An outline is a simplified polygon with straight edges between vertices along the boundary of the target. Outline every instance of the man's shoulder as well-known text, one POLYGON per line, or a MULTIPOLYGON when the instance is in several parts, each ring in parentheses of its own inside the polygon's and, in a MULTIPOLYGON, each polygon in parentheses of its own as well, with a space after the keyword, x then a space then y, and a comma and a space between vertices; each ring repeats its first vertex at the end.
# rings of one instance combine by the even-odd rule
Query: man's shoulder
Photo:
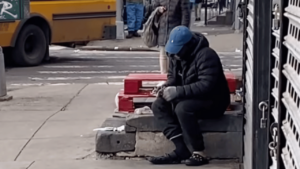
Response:
POLYGON ((200 49, 197 51, 196 58, 199 59, 205 59, 209 58, 210 59, 214 59, 219 58, 218 54, 217 53, 215 50, 209 47, 205 47, 205 48, 200 49))

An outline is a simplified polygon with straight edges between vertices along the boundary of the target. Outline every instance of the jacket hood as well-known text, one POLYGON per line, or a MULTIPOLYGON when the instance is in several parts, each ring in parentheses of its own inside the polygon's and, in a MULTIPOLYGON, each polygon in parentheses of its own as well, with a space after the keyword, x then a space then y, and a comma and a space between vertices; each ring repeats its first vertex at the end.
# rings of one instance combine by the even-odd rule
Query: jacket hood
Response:
POLYGON ((194 38, 196 38, 198 42, 198 43, 193 52, 192 51, 192 55, 196 54, 198 51, 204 48, 209 47, 209 43, 206 37, 202 34, 197 32, 193 32, 194 36, 194 38))

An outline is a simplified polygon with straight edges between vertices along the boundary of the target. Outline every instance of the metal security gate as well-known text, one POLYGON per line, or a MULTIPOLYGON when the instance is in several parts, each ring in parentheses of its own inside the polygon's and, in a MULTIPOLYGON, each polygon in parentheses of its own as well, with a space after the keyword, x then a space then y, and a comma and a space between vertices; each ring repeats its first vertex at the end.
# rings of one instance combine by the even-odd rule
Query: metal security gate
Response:
POLYGON ((300 91, 300 48, 299 50, 300 42, 300 0, 283 0, 279 1, 273 0, 272 8, 273 6, 273 25, 272 29, 273 39, 273 46, 271 62, 272 62, 272 71, 271 76, 272 90, 270 99, 272 108, 270 122, 271 120, 270 128, 271 134, 269 146, 270 152, 269 156, 271 160, 269 169, 300 169, 300 91))
POLYGON ((280 49, 279 68, 280 72, 279 79, 279 96, 280 100, 279 104, 278 121, 279 138, 278 143, 278 167, 288 169, 300 169, 300 99, 300 0, 281 0, 281 16, 280 21, 282 26, 281 28, 280 49))
POLYGON ((244 12, 244 29, 244 67, 243 71, 244 87, 244 97, 245 117, 246 121, 245 125, 244 166, 245 169, 300 169, 300 0, 247 0, 247 8, 244 12))
POLYGON ((272 5, 273 10, 272 11, 272 20, 273 18, 272 27, 272 55, 270 59, 271 65, 270 64, 271 73, 270 84, 272 89, 271 90, 269 98, 270 100, 269 120, 270 122, 270 134, 271 136, 269 140, 269 147, 270 151, 269 153, 270 159, 269 168, 272 169, 277 169, 277 155, 278 133, 278 129, 279 101, 280 103, 279 96, 280 91, 279 89, 279 85, 280 69, 279 65, 280 61, 280 37, 281 39, 280 32, 280 2, 278 1, 273 0, 272 5))
POLYGON ((253 126, 252 128, 253 120, 252 112, 253 102, 253 90, 252 92, 253 86, 253 55, 254 27, 254 0, 249 0, 248 3, 247 7, 247 11, 244 12, 244 29, 244 38, 243 43, 244 41, 243 58, 243 66, 244 64, 243 71, 243 78, 244 82, 243 83, 244 89, 243 87, 244 95, 244 101, 243 99, 244 104, 245 114, 244 119, 245 117, 246 123, 244 129, 245 132, 244 137, 244 144, 248 146, 244 146, 244 152, 246 152, 244 156, 243 163, 244 161, 244 169, 253 169, 252 165, 252 161, 253 153, 252 155, 253 144, 252 140, 253 136, 253 126))
POLYGON ((244 169, 265 169, 269 167, 269 151, 268 147, 269 141, 269 116, 268 112, 270 108, 269 100, 270 101, 271 82, 270 77, 271 72, 270 67, 272 35, 271 29, 272 17, 272 0, 246 0, 247 7, 244 11, 244 29, 243 68, 243 87, 244 99, 243 101, 245 110, 244 141, 244 169))

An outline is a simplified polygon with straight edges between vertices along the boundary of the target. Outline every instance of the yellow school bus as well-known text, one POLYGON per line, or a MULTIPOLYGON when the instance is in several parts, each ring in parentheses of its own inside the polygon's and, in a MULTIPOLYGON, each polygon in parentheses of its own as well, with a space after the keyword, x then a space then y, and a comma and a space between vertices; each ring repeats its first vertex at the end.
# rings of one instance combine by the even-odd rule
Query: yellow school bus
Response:
MULTIPOLYGON (((0 46, 4 47, 5 54, 9 55, 15 63, 20 66, 34 66, 38 65, 49 56, 49 44, 61 44, 63 45, 73 43, 86 42, 94 40, 99 40, 109 36, 112 37, 115 32, 116 10, 116 0, 30 0, 30 16, 22 20, 1 21, 1 15, 0 18, 0 46)), ((7 10, 6 10, 7 14, 13 14, 7 10)), ((10 5, 6 5, 6 9, 8 9, 10 5)))

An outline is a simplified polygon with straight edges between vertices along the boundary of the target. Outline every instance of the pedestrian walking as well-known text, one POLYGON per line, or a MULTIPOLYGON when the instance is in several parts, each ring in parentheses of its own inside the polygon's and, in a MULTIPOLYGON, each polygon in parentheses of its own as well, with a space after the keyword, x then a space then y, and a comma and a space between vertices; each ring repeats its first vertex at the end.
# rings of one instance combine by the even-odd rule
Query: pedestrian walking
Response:
POLYGON ((157 42, 160 49, 159 59, 160 65, 160 70, 162 74, 163 74, 167 73, 168 67, 168 60, 165 49, 165 46, 169 38, 169 33, 170 35, 171 30, 177 26, 182 25, 189 27, 190 25, 190 4, 189 0, 154 0, 152 7, 152 11, 157 8, 159 8, 158 13, 159 17, 158 30, 158 40, 157 42))
POLYGON ((138 31, 142 26, 143 21, 144 17, 144 9, 143 0, 127 0, 126 3, 127 21, 128 30, 128 34, 126 37, 126 38, 139 37, 138 31))
POLYGON ((194 6, 195 21, 201 21, 201 12, 203 1, 204 0, 190 0, 190 6, 191 10, 192 10, 194 6))

